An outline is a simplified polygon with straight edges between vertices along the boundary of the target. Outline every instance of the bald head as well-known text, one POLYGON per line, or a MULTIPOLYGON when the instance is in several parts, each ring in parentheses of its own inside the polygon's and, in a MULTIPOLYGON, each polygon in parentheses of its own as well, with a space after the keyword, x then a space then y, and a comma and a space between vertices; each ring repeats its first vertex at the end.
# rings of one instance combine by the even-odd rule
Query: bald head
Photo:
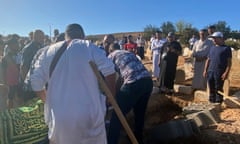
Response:
POLYGON ((66 40, 79 39, 84 39, 85 37, 85 35, 82 27, 78 24, 71 24, 67 26, 65 33, 65 38, 66 40))

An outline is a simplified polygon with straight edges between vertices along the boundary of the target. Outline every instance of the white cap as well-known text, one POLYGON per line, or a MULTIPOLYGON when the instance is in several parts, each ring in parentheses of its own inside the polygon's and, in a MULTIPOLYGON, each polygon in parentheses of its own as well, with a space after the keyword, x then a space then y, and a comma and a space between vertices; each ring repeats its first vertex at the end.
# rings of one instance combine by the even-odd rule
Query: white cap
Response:
POLYGON ((220 32, 215 32, 210 36, 208 36, 213 38, 218 37, 223 38, 223 34, 220 32))

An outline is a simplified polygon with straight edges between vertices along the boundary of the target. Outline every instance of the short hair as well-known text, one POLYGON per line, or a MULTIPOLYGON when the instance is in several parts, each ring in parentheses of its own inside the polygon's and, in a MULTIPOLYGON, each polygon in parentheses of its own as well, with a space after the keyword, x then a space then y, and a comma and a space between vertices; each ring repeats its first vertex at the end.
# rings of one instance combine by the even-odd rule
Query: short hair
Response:
POLYGON ((69 24, 66 29, 65 33, 65 37, 71 39, 84 39, 85 37, 85 35, 82 27, 78 24, 74 23, 75 24, 69 24))
POLYGON ((132 38, 132 35, 128 35, 127 39, 128 38, 132 38))
POLYGON ((172 32, 169 32, 167 36, 168 37, 172 37, 176 35, 172 32))
POLYGON ((65 35, 66 34, 62 33, 60 34, 56 37, 55 42, 64 41, 65 35))
POLYGON ((104 40, 102 41, 109 43, 113 43, 115 40, 115 38, 113 34, 109 34, 104 36, 104 40))
POLYGON ((212 29, 216 29, 216 26, 215 25, 211 25, 207 28, 212 29))
POLYGON ((118 43, 114 43, 110 45, 109 48, 109 52, 113 52, 115 50, 120 50, 120 45, 118 43))
POLYGON ((200 29, 199 33, 200 31, 207 32, 207 29, 200 29))
POLYGON ((33 40, 39 40, 41 37, 41 39, 44 38, 44 32, 42 30, 38 29, 34 31, 33 34, 33 40))

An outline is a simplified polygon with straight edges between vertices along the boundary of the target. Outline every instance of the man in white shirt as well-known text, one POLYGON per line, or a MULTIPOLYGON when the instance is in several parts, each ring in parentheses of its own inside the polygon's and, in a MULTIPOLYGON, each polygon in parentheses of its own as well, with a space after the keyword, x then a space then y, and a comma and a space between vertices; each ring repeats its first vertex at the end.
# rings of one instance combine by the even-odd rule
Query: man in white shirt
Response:
POLYGON ((105 77, 106 82, 114 96, 115 94, 115 74, 114 65, 97 46, 84 40, 85 35, 81 26, 77 24, 69 24, 65 32, 65 41, 59 42, 50 46, 44 53, 43 51, 34 65, 34 69, 30 77, 32 88, 42 99, 45 103, 44 111, 45 121, 49 128, 48 136, 49 136, 50 143, 59 144, 75 144, 79 143, 90 144, 95 144, 99 143, 103 144, 107 144, 104 119, 105 113, 105 100, 100 92, 97 79, 89 64, 89 61, 94 61, 101 72, 105 77), (49 68, 56 53, 64 43, 67 43, 67 47, 58 61, 55 68, 52 73, 51 78, 50 75, 49 68), (48 82, 48 88, 46 92, 45 85, 48 82))
POLYGON ((162 33, 161 31, 157 31, 156 34, 156 38, 153 40, 151 48, 153 55, 152 64, 153 62, 152 69, 152 77, 157 78, 158 80, 159 76, 160 70, 159 64, 160 52, 163 45, 166 41, 167 40, 162 38, 162 33))

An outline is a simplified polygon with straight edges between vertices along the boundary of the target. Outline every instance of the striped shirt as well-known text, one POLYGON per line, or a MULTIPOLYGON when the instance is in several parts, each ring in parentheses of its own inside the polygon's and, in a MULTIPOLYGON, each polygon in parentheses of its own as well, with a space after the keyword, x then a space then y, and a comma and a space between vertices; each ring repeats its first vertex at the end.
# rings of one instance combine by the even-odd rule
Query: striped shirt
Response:
POLYGON ((124 84, 132 83, 142 78, 149 77, 150 77, 150 73, 148 71, 144 66, 140 60, 134 55, 136 54, 123 50, 115 50, 115 51, 109 54, 108 58, 110 58, 113 62, 115 64, 115 68, 116 70, 124 80, 124 84))

